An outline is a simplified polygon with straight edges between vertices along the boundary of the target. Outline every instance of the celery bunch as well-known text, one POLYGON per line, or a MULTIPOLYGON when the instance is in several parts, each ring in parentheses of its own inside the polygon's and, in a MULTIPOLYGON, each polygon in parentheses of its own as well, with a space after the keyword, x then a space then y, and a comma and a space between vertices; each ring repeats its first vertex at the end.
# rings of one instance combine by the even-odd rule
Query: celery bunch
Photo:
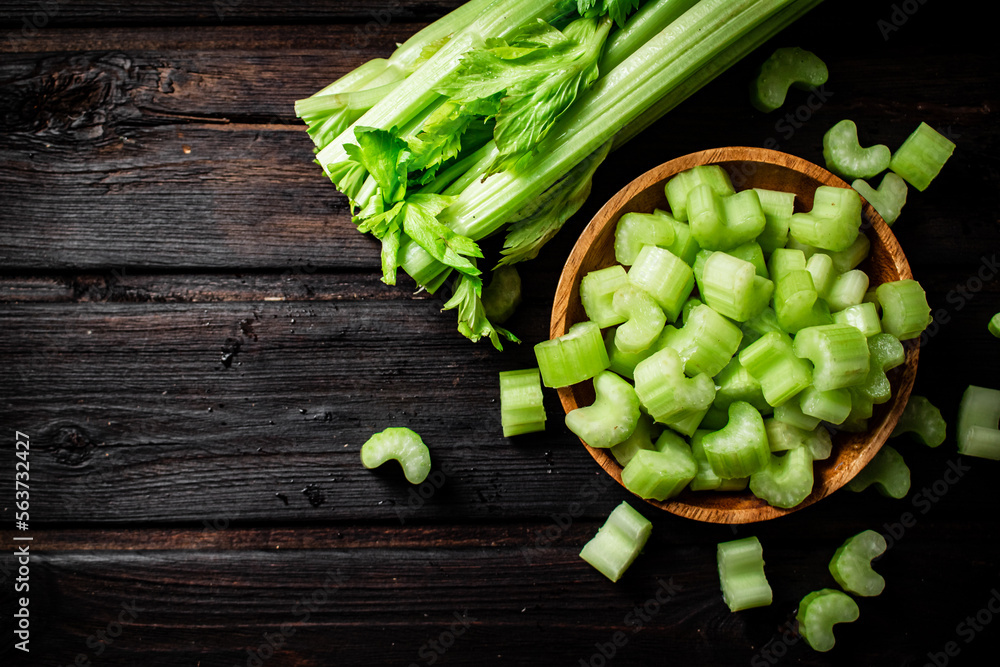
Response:
POLYGON ((613 146, 619 146, 814 6, 819 0, 479 0, 472 0, 413 36, 386 59, 373 59, 295 106, 315 144, 318 163, 351 204, 354 224, 380 241, 383 281, 393 285, 401 267, 423 288, 433 293, 451 278, 451 297, 443 306, 458 312, 459 330, 473 341, 487 336, 499 350, 502 338, 517 339, 490 321, 481 302, 483 253, 477 241, 507 228, 500 266, 533 258, 586 200, 594 173, 613 146))

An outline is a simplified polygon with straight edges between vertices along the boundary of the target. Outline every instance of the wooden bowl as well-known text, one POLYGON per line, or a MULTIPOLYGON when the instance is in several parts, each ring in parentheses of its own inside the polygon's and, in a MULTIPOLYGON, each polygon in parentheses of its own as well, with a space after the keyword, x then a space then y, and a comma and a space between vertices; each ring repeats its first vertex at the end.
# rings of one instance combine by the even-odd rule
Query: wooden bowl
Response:
MULTIPOLYGON (((796 211, 810 210, 816 186, 850 187, 847 183, 822 168, 794 156, 772 150, 744 147, 729 147, 698 152, 666 162, 635 179, 607 202, 589 223, 575 245, 562 272, 555 296, 550 328, 550 338, 561 336, 575 323, 587 319, 579 298, 580 279, 589 272, 615 264, 614 235, 619 216, 631 212, 651 212, 657 208, 668 209, 664 191, 665 182, 677 173, 699 165, 718 164, 729 173, 737 190, 753 187, 796 192, 796 211)), ((774 508, 748 492, 685 491, 668 501, 648 503, 680 516, 715 523, 749 523, 776 518, 814 503, 847 483, 869 462, 890 435, 911 392, 917 367, 918 347, 914 341, 907 341, 905 363, 888 374, 894 392, 889 402, 875 407, 868 433, 835 433, 833 454, 826 460, 814 462, 815 486, 810 496, 793 509, 774 508)), ((863 202, 863 227, 871 241, 870 257, 859 267, 867 272, 873 285, 912 277, 910 267, 893 233, 870 204, 863 202)), ((592 383, 586 382, 557 390, 566 413, 594 401, 592 383)), ((608 450, 585 445, 595 460, 620 484, 622 468, 608 450)))

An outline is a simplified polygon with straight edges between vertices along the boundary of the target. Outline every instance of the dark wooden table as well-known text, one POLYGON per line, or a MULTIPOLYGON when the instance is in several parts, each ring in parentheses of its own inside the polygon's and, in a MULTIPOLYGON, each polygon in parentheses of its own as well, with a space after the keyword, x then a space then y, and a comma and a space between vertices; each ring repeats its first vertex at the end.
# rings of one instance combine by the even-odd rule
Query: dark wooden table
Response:
POLYGON ((951 425, 965 385, 996 386, 1000 342, 986 334, 987 318, 1000 308, 997 102, 1000 61, 982 4, 927 1, 829 2, 695 96, 601 166, 590 201, 539 259, 522 267, 527 299, 510 325, 526 342, 502 353, 460 337, 440 298, 380 284, 378 246, 351 227, 345 202, 321 173, 291 105, 453 8, 456 0, 268 3, 251 0, 127 2, 7 0, 0 13, 0 339, 3 542, 4 665, 471 665, 836 664, 853 665, 994 664, 1000 637, 1000 551, 996 462, 958 458, 953 435, 937 450, 900 439, 914 482, 904 501, 841 491, 817 505, 772 523, 735 527, 690 522, 633 502, 655 525, 648 547, 622 581, 613 585, 577 557, 580 548, 628 493, 613 485, 564 426, 555 393, 547 393, 547 432, 505 440, 499 426, 497 372, 533 365, 532 345, 546 337, 552 294, 574 237, 602 202, 639 173, 674 156, 719 145, 772 146, 820 163, 822 133, 842 117, 857 121, 864 141, 897 147, 921 120, 949 134, 959 149, 930 190, 912 193, 895 230, 937 315, 921 354, 916 391, 939 405, 951 425), (838 630, 834 652, 816 654, 787 630, 801 596, 834 583, 825 564, 843 539, 867 527, 886 533, 892 547, 877 565, 889 582, 882 597, 860 600, 861 619, 838 630), (821 95, 796 92, 779 115, 757 114, 746 101, 746 83, 765 53, 782 44, 811 48, 827 61, 831 75, 821 95), (750 534, 761 538, 775 597, 771 607, 731 614, 720 600, 715 543, 750 534), (393 425, 410 425, 430 444, 437 473, 416 491, 394 470, 364 470, 358 447, 372 432, 393 425), (30 528, 14 531, 15 431, 30 436, 30 528), (30 598, 30 655, 12 648, 15 598, 30 598), (13 550, 30 544, 28 575, 19 575, 13 550))

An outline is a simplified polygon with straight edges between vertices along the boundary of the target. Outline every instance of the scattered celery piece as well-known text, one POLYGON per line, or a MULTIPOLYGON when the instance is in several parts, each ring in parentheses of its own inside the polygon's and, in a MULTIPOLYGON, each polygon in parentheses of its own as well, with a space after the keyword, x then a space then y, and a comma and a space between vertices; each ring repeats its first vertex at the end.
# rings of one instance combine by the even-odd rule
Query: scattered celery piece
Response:
POLYGON ((581 278, 579 290, 580 300, 588 319, 597 323, 601 329, 620 324, 628 318, 616 311, 613 306, 613 298, 616 291, 629 283, 625 269, 619 265, 613 265, 602 269, 591 271, 581 278))
POLYGON ((871 178, 886 170, 889 166, 891 153, 887 146, 879 144, 864 148, 860 146, 856 125, 853 121, 845 119, 837 123, 827 131, 823 138, 823 153, 827 168, 833 173, 846 179, 871 178))
POLYGON ((970 456, 1000 460, 1000 390, 970 385, 964 393, 960 403, 957 428, 958 452, 970 456))
POLYGON ((772 601, 772 590, 765 576, 762 546, 756 536, 720 543, 717 548, 717 559, 721 590, 724 601, 732 612, 770 605, 772 601))
POLYGON ((917 129, 908 137, 892 156, 889 168, 919 190, 924 191, 939 173, 941 169, 954 152, 955 144, 922 121, 917 129))
POLYGON ((490 283, 482 289, 482 302, 485 314, 489 320, 498 324, 502 324, 510 318, 522 301, 521 280, 518 272, 514 266, 501 266, 493 271, 490 283))
POLYGON ((654 440, 660 435, 662 428, 658 425, 645 413, 641 413, 633 433, 624 441, 611 447, 610 451, 620 465, 625 467, 638 450, 655 450, 654 440))
POLYGON ((758 275, 755 266, 751 263, 724 252, 713 252, 705 261, 703 270, 698 278, 699 289, 702 299, 719 314, 740 322, 745 321, 760 313, 770 300, 773 289, 773 282, 758 275))
POLYGON ((783 47, 775 50, 762 65, 758 74, 751 85, 751 104, 760 111, 767 113, 775 110, 783 105, 789 88, 793 86, 799 89, 807 90, 824 84, 828 77, 828 69, 824 62, 812 52, 796 47, 783 47))
POLYGON ((390 459, 398 460, 407 480, 412 484, 420 484, 426 479, 431 467, 431 460, 428 448, 417 433, 406 427, 391 427, 371 436, 361 447, 361 459, 364 467, 370 469, 378 467, 390 459))
POLYGON ((837 549, 829 564, 829 570, 837 582, 846 592, 865 597, 878 596, 885 588, 885 579, 872 569, 871 561, 885 552, 887 548, 886 540, 881 534, 873 530, 865 530, 849 538, 837 549))
POLYGON ((859 178, 853 181, 852 186, 867 202, 871 204, 890 228, 898 218, 906 201, 908 193, 908 188, 905 181, 897 174, 890 171, 885 174, 879 187, 875 189, 864 180, 859 178))
POLYGON ((861 303, 852 305, 833 313, 832 316, 835 323, 849 324, 860 330, 868 338, 881 333, 881 324, 877 308, 874 303, 864 301, 861 303))
POLYGON ((760 189, 756 189, 765 217, 765 227, 756 239, 765 255, 769 255, 779 248, 784 247, 788 239, 789 221, 794 211, 794 193, 760 189))
POLYGON ((672 214, 675 219, 686 223, 689 219, 687 204, 690 192, 700 185, 707 185, 716 195, 721 196, 731 195, 735 193, 729 174, 719 165, 700 165, 679 173, 668 180, 665 186, 665 194, 672 214))
POLYGON ((991 334, 995 337, 1000 338, 1000 313, 996 313, 991 319, 988 324, 988 329, 991 334))
POLYGON ((769 332, 740 352, 739 357, 741 363, 748 372, 760 382, 762 391, 768 403, 776 408, 780 406, 812 383, 812 375, 809 363, 796 356, 787 335, 779 332, 769 332))
POLYGON ((668 424, 697 416, 699 421, 714 399, 715 393, 715 385, 710 376, 702 373, 690 378, 685 377, 683 364, 676 351, 669 347, 665 347, 639 363, 634 370, 635 389, 641 403, 655 421, 668 424))
POLYGON ((501 421, 504 436, 509 437, 531 432, 544 431, 546 418, 541 385, 540 374, 537 368, 499 372, 501 415, 501 421))
POLYGON ((689 193, 687 200, 687 210, 689 218, 689 224, 695 239, 703 250, 728 250, 754 240, 765 228, 766 220, 757 192, 751 189, 727 195, 719 195, 708 183, 693 187, 689 193))
POLYGON ((902 340, 917 338, 931 322, 930 310, 924 290, 916 280, 907 279, 880 284, 876 289, 876 297, 882 309, 882 329, 902 340))
POLYGON ((819 652, 826 652, 833 648, 835 641, 832 628, 836 623, 853 622, 859 618, 859 609, 857 603, 847 594, 834 589, 826 588, 807 594, 800 603, 797 615, 798 629, 799 633, 813 649, 819 652))
POLYGON ((566 427, 591 447, 607 448, 624 441, 634 432, 640 415, 639 401, 634 389, 628 382, 610 371, 602 371, 593 380, 596 399, 590 406, 576 408, 568 413, 565 419, 566 427))
POLYGON ((730 405, 728 411, 729 419, 725 427, 714 432, 705 434, 702 440, 705 455, 716 474, 724 478, 740 478, 749 476, 767 466, 770 454, 763 418, 756 408, 746 402, 736 401, 730 405))
POLYGON ((611 514, 595 536, 581 550, 580 557, 614 582, 618 581, 642 550, 646 543, 651 532, 652 524, 626 502, 622 502, 611 514))
POLYGON ((792 238, 802 243, 818 248, 837 252, 847 250, 856 240, 862 220, 861 213, 861 199, 857 192, 852 189, 829 186, 820 186, 815 189, 813 208, 807 213, 794 213, 790 219, 789 233, 792 238))
POLYGON ((858 385, 864 382, 869 372, 869 356, 868 341, 860 331, 851 325, 839 324, 829 324, 802 329, 795 335, 793 349, 796 356, 809 359, 813 365, 812 377, 815 388, 820 391, 825 391, 858 385))
POLYGON ((684 370, 688 375, 693 376, 703 373, 714 378, 730 361, 738 349, 742 336, 742 330, 706 304, 694 306, 681 329, 666 332, 661 339, 663 346, 674 349, 684 364, 684 370))
POLYGON ((551 388, 565 387, 592 378, 609 366, 610 362, 598 324, 591 321, 576 323, 562 336, 539 343, 533 348, 544 385, 551 388))
POLYGON ((910 489, 910 472, 901 455, 892 446, 884 445, 868 464, 846 485, 853 492, 860 492, 874 484, 881 495, 898 499, 903 498, 910 489))
POLYGON ((645 499, 664 501, 680 493, 696 476, 698 469, 697 463, 687 442, 670 431, 665 431, 659 438, 656 444, 656 450, 639 450, 621 472, 622 483, 628 490, 645 499))
POLYGON ((822 391, 810 386, 799 395, 799 405, 803 414, 814 417, 831 424, 838 425, 844 422, 850 414, 852 405, 851 393, 844 388, 822 391))
POLYGON ((807 447, 801 446, 782 454, 771 454, 765 467, 750 476, 749 487, 752 493, 772 506, 780 508, 788 508, 795 507, 806 499, 811 492, 814 485, 813 460, 807 447))
POLYGON ((618 289, 613 296, 613 307, 616 313, 626 318, 617 328, 614 341, 616 348, 626 353, 634 354, 650 348, 660 335, 666 323, 666 316, 653 298, 643 290, 627 283, 618 289))
POLYGON ((891 397, 891 387, 886 372, 903 364, 905 360, 905 351, 901 343, 893 335, 879 333, 867 339, 869 351, 869 372, 863 383, 851 388, 853 396, 872 404, 881 404, 887 402, 891 397))
POLYGON ((906 433, 911 433, 922 443, 930 447, 936 447, 943 443, 946 437, 946 423, 941 414, 940 410, 929 401, 925 396, 911 395, 890 437, 896 437, 906 433))
POLYGON ((672 322, 676 320, 694 287, 694 275, 691 268, 669 250, 655 246, 646 245, 642 247, 627 275, 630 283, 644 290, 652 296, 662 309, 668 321, 672 322))
POLYGON ((631 266, 643 245, 654 245, 662 247, 668 247, 675 242, 676 235, 675 228, 664 215, 631 212, 623 215, 619 220, 616 228, 614 249, 616 260, 624 266, 631 266))

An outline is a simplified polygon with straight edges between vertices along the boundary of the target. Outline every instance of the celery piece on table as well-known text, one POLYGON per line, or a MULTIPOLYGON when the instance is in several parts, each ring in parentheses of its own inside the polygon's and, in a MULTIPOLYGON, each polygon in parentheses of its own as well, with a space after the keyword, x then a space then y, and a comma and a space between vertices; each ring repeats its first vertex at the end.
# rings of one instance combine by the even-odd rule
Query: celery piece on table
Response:
POLYGON ((728 423, 721 429, 705 435, 702 440, 705 455, 716 474, 724 478, 737 478, 748 477, 762 469, 767 465, 770 455, 769 445, 763 418, 757 409, 748 403, 737 400, 728 407, 728 423))
POLYGON ((812 375, 814 387, 820 391, 825 391, 858 385, 864 382, 868 375, 870 354, 867 338, 854 326, 843 324, 831 324, 804 328, 794 335, 793 352, 799 357, 809 359, 813 366, 812 375))
POLYGON ((659 305, 647 292, 627 282, 614 293, 612 303, 614 311, 626 319, 617 327, 614 342, 616 348, 626 353, 634 354, 650 348, 661 334, 666 323, 666 317, 659 305))
POLYGON ((789 234, 792 239, 814 247, 835 252, 843 251, 849 248, 857 238, 862 220, 861 213, 862 209, 860 196, 853 189, 828 186, 820 186, 815 189, 813 207, 809 212, 795 213, 790 217, 789 234))
POLYGON ((407 427, 391 427, 371 436, 361 447, 361 458, 363 466, 369 469, 378 467, 390 459, 397 460, 401 465, 407 480, 412 484, 420 484, 426 479, 431 467, 431 460, 429 450, 417 433, 407 427))
POLYGON ((851 388, 853 396, 858 396, 873 404, 883 404, 891 398, 891 387, 886 372, 903 364, 905 360, 905 351, 901 343, 892 334, 877 334, 867 339, 869 354, 869 373, 863 382, 851 388))
POLYGON ((828 70, 826 64, 814 53, 798 47, 785 47, 777 49, 765 60, 751 85, 750 99, 753 106, 759 110, 766 113, 774 111, 783 105, 790 87, 806 90, 823 85, 828 80, 828 70))
POLYGON ((691 192, 699 186, 704 185, 718 196, 733 195, 735 191, 728 174, 720 165, 700 165, 679 173, 669 179, 664 187, 666 197, 671 213, 676 220, 689 223, 688 200, 691 192))
POLYGON ((885 589, 885 579, 872 568, 871 561, 885 552, 887 548, 887 543, 881 534, 873 530, 865 530, 849 538, 837 549, 828 567, 835 580, 846 592, 865 597, 877 596, 885 589))
POLYGON ((990 320, 988 324, 988 331, 995 337, 1000 338, 1000 313, 996 313, 990 320))
POLYGON ((876 296, 882 311, 882 330, 895 336, 901 341, 916 338, 925 330, 932 320, 925 292, 919 283, 911 278, 880 284, 876 289, 876 296))
POLYGON ((905 407, 890 437, 896 437, 909 433, 922 443, 930 447, 936 447, 942 444, 946 437, 947 425, 941 414, 940 410, 925 397, 911 394, 905 407))
POLYGON ((698 466, 690 447, 680 436, 668 430, 660 435, 653 450, 638 450, 621 472, 622 484, 630 491, 645 499, 664 501, 680 493, 697 474, 698 466))
POLYGON ((827 652, 836 644, 832 629, 834 624, 857 621, 860 613, 857 603, 846 593, 833 589, 826 588, 807 594, 800 603, 796 617, 799 633, 816 652, 827 652))
POLYGON ((596 398, 593 404, 572 410, 565 416, 566 427, 591 447, 607 448, 624 441, 634 432, 640 415, 640 405, 634 389, 627 381, 610 371, 602 371, 593 380, 596 398))
POLYGON ((773 290, 773 282, 758 275, 755 265, 725 252, 712 252, 707 258, 698 280, 700 294, 705 303, 718 313, 738 322, 743 322, 760 313, 769 303, 773 290))
POLYGON ((720 583, 724 601, 732 612, 770 605, 772 601, 772 591, 764 572, 763 549, 757 537, 756 536, 720 543, 717 547, 717 560, 720 583))
POLYGON ((505 438, 506 437, 545 430, 546 413, 544 408, 540 374, 537 368, 503 371, 499 373, 501 414, 501 422, 505 438))
POLYGON ((874 484, 881 495, 897 499, 903 498, 909 491, 911 478, 909 469, 902 457, 894 448, 885 444, 868 464, 846 485, 853 492, 860 492, 874 484))
POLYGON ((955 144, 922 121, 918 127, 893 154, 888 167, 920 191, 925 190, 954 152, 955 144))
POLYGON ((599 325, 591 320, 575 324, 562 336, 539 343, 533 348, 544 385, 551 388, 557 388, 571 385, 592 378, 609 367, 610 363, 599 325))
POLYGON ((705 303, 692 308, 682 327, 665 332, 660 342, 663 346, 675 350, 684 365, 684 370, 690 377, 703 373, 713 377, 723 370, 737 352, 742 336, 742 330, 705 303))
MULTIPOLYGON (((696 417, 699 421, 714 399, 715 393, 715 385, 710 376, 702 373, 690 378, 685 376, 683 363, 675 350, 669 347, 665 347, 639 363, 634 370, 635 389, 641 403, 655 421, 671 425, 696 417)), ((687 434, 693 433, 697 427, 696 423, 687 434)))
POLYGON ((658 425, 646 413, 640 413, 636 426, 632 434, 626 439, 610 448, 610 452, 621 466, 625 467, 639 450, 655 450, 655 442, 663 430, 662 426, 658 425))
POLYGON ((770 405, 777 408, 807 387, 812 383, 812 372, 809 363, 794 354, 791 342, 786 334, 772 331, 767 333, 739 353, 740 362, 749 373, 759 381, 765 398, 770 405))
POLYGON ((668 247, 675 242, 677 234, 675 228, 665 214, 631 212, 622 215, 616 226, 614 249, 616 261, 625 266, 631 266, 643 245, 653 245, 661 247, 668 247))
POLYGON ((750 475, 749 488, 754 495, 774 507, 783 508, 795 507, 804 501, 812 491, 814 483, 813 468, 813 460, 808 448, 803 445, 782 453, 770 455, 767 465, 760 470, 750 475))
POLYGON ((662 309, 668 321, 672 322, 676 320, 694 287, 694 274, 691 268, 668 249, 647 245, 640 250, 627 274, 628 282, 644 290, 653 297, 662 309))
POLYGON ((970 385, 963 394, 959 408, 957 429, 958 451, 966 455, 996 460, 1000 460, 1000 390, 973 385, 970 385))
POLYGON ((709 250, 728 250, 754 240, 765 228, 766 220, 757 192, 751 189, 742 191, 729 195, 719 195, 710 185, 702 184, 693 188, 687 196, 687 212, 691 229, 695 239, 701 248, 709 250))
POLYGON ((891 171, 885 174, 879 187, 875 189, 863 179, 857 179, 852 182, 852 187, 874 207, 876 211, 890 227, 896 222, 906 201, 908 193, 908 187, 902 177, 891 171))
POLYGON ((608 267, 589 272, 581 278, 579 290, 580 300, 588 319, 597 323, 601 329, 616 325, 626 321, 627 317, 616 311, 613 305, 613 298, 616 291, 629 283, 623 266, 613 265, 608 267))
POLYGON ((877 144, 863 149, 859 143, 857 127, 853 121, 845 119, 832 126, 823 137, 823 153, 827 168, 833 173, 846 179, 871 178, 886 170, 889 166, 891 153, 887 145, 877 144))
POLYGON ((591 565, 613 582, 618 581, 642 550, 651 532, 652 524, 626 502, 622 502, 610 515, 598 532, 581 550, 580 557, 591 565))

